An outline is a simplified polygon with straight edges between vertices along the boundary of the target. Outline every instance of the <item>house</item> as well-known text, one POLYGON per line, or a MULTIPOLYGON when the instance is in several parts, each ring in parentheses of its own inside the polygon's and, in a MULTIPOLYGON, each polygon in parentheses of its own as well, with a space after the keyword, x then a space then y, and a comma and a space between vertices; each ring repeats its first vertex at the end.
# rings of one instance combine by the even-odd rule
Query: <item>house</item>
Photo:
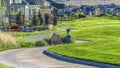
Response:
POLYGON ((6 14, 8 15, 9 21, 10 22, 14 22, 15 21, 15 17, 18 12, 21 11, 22 11, 22 15, 24 16, 24 20, 26 21, 30 20, 33 16, 34 12, 35 9, 37 13, 38 12, 40 8, 40 3, 39 5, 40 0, 6 0, 7 6, 6 4, 7 8, 6 14))
POLYGON ((63 16, 64 14, 65 4, 54 2, 56 1, 50 0, 46 0, 48 7, 49 5, 49 9, 50 9, 52 14, 58 16, 63 16))

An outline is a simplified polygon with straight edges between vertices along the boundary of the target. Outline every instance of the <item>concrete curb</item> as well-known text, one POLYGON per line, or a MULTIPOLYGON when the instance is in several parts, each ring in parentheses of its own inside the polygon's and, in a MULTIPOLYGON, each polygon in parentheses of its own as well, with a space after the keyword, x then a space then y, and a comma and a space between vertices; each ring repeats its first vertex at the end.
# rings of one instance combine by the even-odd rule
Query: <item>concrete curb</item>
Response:
POLYGON ((59 60, 68 62, 73 63, 86 65, 93 66, 101 68, 120 68, 120 66, 107 64, 94 62, 90 61, 82 60, 71 58, 59 55, 52 53, 47 50, 43 51, 43 55, 44 54, 48 56, 56 59, 59 60))

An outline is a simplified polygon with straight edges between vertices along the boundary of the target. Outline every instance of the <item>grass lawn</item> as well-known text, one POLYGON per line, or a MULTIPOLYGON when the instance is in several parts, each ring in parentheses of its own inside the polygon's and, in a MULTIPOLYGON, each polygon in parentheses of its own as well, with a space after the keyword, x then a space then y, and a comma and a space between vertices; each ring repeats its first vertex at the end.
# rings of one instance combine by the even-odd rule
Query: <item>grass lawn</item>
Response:
POLYGON ((72 28, 74 28, 75 29, 71 31, 71 34, 75 36, 77 38, 75 39, 82 40, 89 40, 89 42, 78 44, 65 44, 51 47, 49 50, 50 51, 54 53, 59 54, 64 56, 68 56, 74 58, 80 59, 93 61, 98 62, 106 63, 111 64, 120 65, 120 16, 116 16, 106 15, 108 16, 96 17, 98 16, 94 17, 88 17, 80 19, 74 20, 70 22, 62 22, 62 24, 57 25, 60 27, 64 27, 68 26, 72 28))
POLYGON ((8 66, 1 64, 0 63, 0 68, 14 68, 9 66, 8 66))

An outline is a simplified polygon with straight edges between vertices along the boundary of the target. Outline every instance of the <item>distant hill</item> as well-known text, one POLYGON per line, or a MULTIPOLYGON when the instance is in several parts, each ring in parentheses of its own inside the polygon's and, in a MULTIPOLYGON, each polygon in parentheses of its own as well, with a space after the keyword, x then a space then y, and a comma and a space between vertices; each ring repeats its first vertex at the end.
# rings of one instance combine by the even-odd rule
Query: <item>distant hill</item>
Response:
POLYGON ((63 0, 59 1, 61 0, 57 1, 59 0, 55 0, 53 1, 64 3, 67 5, 81 5, 79 4, 84 5, 91 5, 104 4, 109 4, 113 3, 119 5, 120 5, 120 0, 63 0))

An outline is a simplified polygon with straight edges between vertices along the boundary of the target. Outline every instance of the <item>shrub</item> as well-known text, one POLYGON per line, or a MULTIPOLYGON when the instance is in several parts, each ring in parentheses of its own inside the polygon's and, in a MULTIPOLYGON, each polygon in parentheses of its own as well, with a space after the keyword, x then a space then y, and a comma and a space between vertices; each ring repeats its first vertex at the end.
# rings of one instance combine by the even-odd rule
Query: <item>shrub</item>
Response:
POLYGON ((49 44, 51 44, 51 38, 50 37, 46 37, 44 40, 49 44))
POLYGON ((81 18, 85 18, 87 16, 83 15, 80 15, 79 13, 78 17, 81 18))
POLYGON ((27 48, 31 47, 35 47, 35 42, 30 40, 28 41, 29 40, 24 40, 20 42, 19 42, 21 47, 29 47, 27 48), (23 43, 23 41, 24 41, 24 42, 23 43))
POLYGON ((1 32, 0 30, 0 48, 13 48, 18 47, 16 39, 14 38, 12 34, 5 32, 1 32))
POLYGON ((40 40, 38 41, 37 41, 35 45, 38 46, 48 46, 48 43, 44 40, 40 40))
MULTIPOLYGON (((63 43, 67 43, 66 37, 67 36, 63 35, 62 34, 61 39, 63 43)), ((71 41, 69 42, 74 43, 75 41, 75 37, 71 36, 71 41)))

